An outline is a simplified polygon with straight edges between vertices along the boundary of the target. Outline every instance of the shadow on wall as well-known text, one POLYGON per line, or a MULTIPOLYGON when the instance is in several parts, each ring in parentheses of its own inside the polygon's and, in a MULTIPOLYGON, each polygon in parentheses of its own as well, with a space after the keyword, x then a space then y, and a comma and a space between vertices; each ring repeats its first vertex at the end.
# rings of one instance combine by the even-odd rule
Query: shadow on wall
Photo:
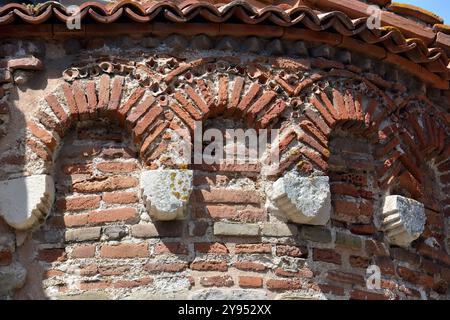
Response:
POLYGON ((1 62, 4 68, 0 70, 0 203, 0 299, 10 297, 14 290, 23 286, 27 278, 33 275, 33 271, 26 266, 30 258, 26 252, 27 248, 22 246, 27 236, 26 232, 21 232, 20 229, 26 229, 27 225, 24 221, 31 220, 26 215, 39 216, 40 212, 38 208, 32 208, 36 199, 29 199, 28 190, 34 187, 28 176, 30 175, 26 164, 30 154, 25 142, 25 136, 26 120, 23 109, 32 110, 31 100, 22 99, 27 93, 28 89, 41 90, 45 88, 47 84, 46 75, 34 71, 42 68, 41 60, 45 54, 45 49, 31 42, 11 41, 2 41, 0 48, 0 56, 5 57, 1 62), (22 56, 17 57, 18 53, 22 56))

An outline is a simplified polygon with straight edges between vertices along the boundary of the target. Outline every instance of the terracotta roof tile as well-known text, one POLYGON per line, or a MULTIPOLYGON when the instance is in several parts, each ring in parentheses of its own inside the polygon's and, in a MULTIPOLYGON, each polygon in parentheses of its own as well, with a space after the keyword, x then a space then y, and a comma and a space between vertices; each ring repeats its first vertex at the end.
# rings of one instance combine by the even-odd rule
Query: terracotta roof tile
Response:
MULTIPOLYGON (((295 38, 307 40, 325 36, 330 45, 347 47, 352 43, 358 44, 360 48, 364 43, 381 48, 378 56, 395 54, 416 64, 420 67, 447 79, 449 70, 448 54, 450 50, 450 42, 446 33, 449 29, 441 24, 435 25, 434 29, 411 19, 406 18, 394 12, 382 11, 382 29, 369 30, 366 23, 368 3, 356 0, 252 0, 248 1, 238 0, 185 0, 141 1, 123 0, 105 5, 94 2, 85 2, 80 6, 82 22, 87 19, 91 22, 97 22, 98 27, 91 23, 85 25, 81 31, 71 31, 75 34, 88 35, 91 31, 103 34, 124 33, 122 27, 111 23, 119 21, 126 24, 129 32, 134 28, 161 34, 160 25, 173 32, 185 32, 193 35, 203 31, 202 25, 214 34, 248 35, 252 34, 264 36, 266 30, 273 37, 295 38), (104 24, 113 24, 101 30, 97 29, 104 24), (234 26, 240 26, 234 32, 234 26), (344 41, 345 36, 351 38, 344 41), (138 23, 133 27, 131 23, 138 23)), ((19 36, 50 32, 50 36, 71 33, 64 30, 58 22, 65 23, 71 15, 61 3, 47 2, 41 5, 34 7, 14 3, 0 7, 0 35, 11 34, 19 36), (14 25, 20 25, 20 34, 11 33, 14 25), (34 25, 41 24, 42 28, 26 28, 28 24, 34 25)), ((399 7, 396 3, 389 6, 390 1, 378 0, 369 2, 388 6, 392 10, 399 7)), ((420 11, 421 19, 426 16, 432 24, 441 20, 423 11, 420 11)), ((409 13, 414 11, 417 18, 418 11, 408 6, 409 13)), ((403 11, 407 7, 401 6, 403 11)))
POLYGON ((437 15, 431 12, 416 6, 411 5, 407 4, 397 3, 393 3, 387 6, 388 10, 392 11, 398 14, 413 17, 426 23, 434 25, 435 24, 443 24, 443 19, 437 15))

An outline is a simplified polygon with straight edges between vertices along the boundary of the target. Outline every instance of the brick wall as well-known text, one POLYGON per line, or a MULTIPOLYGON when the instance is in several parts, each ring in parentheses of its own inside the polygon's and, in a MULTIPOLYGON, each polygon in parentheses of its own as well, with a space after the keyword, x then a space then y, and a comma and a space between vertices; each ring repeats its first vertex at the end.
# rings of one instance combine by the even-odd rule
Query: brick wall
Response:
POLYGON ((449 270, 443 260, 425 245, 407 249, 391 247, 383 241, 381 233, 374 227, 373 214, 378 195, 374 182, 374 169, 367 141, 340 134, 331 139, 330 174, 334 214, 330 225, 326 227, 288 224, 289 230, 282 229, 274 217, 269 217, 264 206, 265 197, 259 186, 260 177, 239 167, 219 171, 207 166, 195 171, 193 192, 186 221, 151 222, 139 196, 138 184, 140 165, 126 135, 119 128, 107 123, 96 123, 90 128, 79 128, 69 135, 56 163, 57 199, 50 217, 44 226, 32 234, 37 246, 37 259, 41 268, 43 289, 48 296, 72 295, 84 297, 135 298, 204 297, 217 295, 216 289, 224 289, 249 299, 255 294, 259 297, 273 298, 285 295, 310 296, 318 298, 381 299, 421 298, 446 293, 449 270), (260 236, 244 232, 237 236, 219 236, 214 234, 214 222, 238 222, 244 226, 259 224, 263 226, 260 236), (382 273, 381 290, 366 290, 366 267, 373 264, 380 266, 382 273))
MULTIPOLYGON (((449 296, 450 262, 448 252, 449 185, 448 114, 439 104, 416 92, 408 79, 393 83, 390 79, 399 73, 394 68, 391 75, 378 75, 370 60, 358 58, 341 60, 324 46, 308 47, 314 53, 306 59, 245 56, 247 60, 218 53, 208 58, 191 51, 183 59, 153 52, 144 59, 123 47, 120 58, 92 50, 104 46, 93 42, 84 49, 98 60, 71 57, 73 66, 37 97, 25 95, 24 104, 36 106, 32 111, 4 95, 12 114, 24 114, 27 119, 9 126, 9 148, 1 152, 0 178, 5 179, 48 173, 54 177, 56 200, 47 218, 28 231, 15 231, 0 220, 0 268, 19 264, 28 271, 26 279, 20 268, 13 272, 15 294, 0 292, 0 296, 63 298, 238 298, 419 299, 441 299, 449 296), (141 170, 161 168, 186 168, 186 164, 171 162, 167 156, 185 135, 192 134, 194 121, 202 121, 205 127, 217 127, 226 122, 245 128, 277 128, 282 132, 280 169, 270 177, 261 176, 261 165, 193 165, 194 184, 185 220, 157 221, 151 219, 143 202, 139 186, 141 170), (305 176, 329 176, 331 192, 331 220, 324 226, 293 224, 286 217, 271 213, 265 189, 284 173, 293 169, 305 176), (406 249, 388 243, 379 221, 382 199, 388 194, 402 195, 424 203, 427 217, 424 233, 406 249), (366 286, 366 268, 374 264, 382 269, 381 289, 369 290, 366 286)), ((60 71, 48 57, 43 59, 52 72, 60 71)))

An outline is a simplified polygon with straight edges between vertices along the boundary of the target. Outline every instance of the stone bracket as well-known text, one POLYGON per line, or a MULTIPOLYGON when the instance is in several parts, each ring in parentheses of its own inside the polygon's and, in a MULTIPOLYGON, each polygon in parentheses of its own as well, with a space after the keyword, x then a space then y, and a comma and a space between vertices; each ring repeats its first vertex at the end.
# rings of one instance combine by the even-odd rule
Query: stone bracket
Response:
POLYGON ((385 197, 382 210, 382 228, 386 234, 389 242, 402 247, 408 247, 410 243, 418 238, 423 233, 426 220, 425 210, 423 204, 415 200, 398 195, 390 195, 385 197))
POLYGON ((53 178, 49 175, 33 175, 31 176, 23 177, 4 181, 0 181, 0 216, 11 226, 19 230, 29 229, 46 217, 50 210, 54 201, 55 194, 55 190, 53 178))
POLYGON ((275 182, 268 194, 269 198, 276 206, 280 210, 284 213, 290 221, 300 224, 321 225, 325 225, 330 218, 331 206, 331 199, 329 183, 329 178, 326 176, 316 176, 302 177, 296 171, 286 173, 286 174, 275 182))
POLYGON ((143 200, 150 216, 155 220, 162 220, 164 221, 178 219, 182 219, 186 217, 186 207, 190 197, 193 187, 193 170, 146 170, 141 173, 140 180, 140 187, 143 200))

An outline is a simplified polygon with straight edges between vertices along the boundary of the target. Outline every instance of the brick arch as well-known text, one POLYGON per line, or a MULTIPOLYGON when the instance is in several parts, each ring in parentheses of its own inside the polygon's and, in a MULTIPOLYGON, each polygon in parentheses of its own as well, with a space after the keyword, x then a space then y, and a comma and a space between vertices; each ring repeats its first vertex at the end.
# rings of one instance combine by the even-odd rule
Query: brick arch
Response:
MULTIPOLYGON (((72 84, 66 83, 53 93, 45 97, 45 105, 27 127, 33 137, 26 142, 36 155, 47 162, 51 161, 60 140, 75 121, 107 118, 117 122, 131 134, 142 160, 149 158, 149 151, 161 146, 158 139, 168 127, 175 130, 183 126, 192 133, 195 121, 203 122, 213 117, 229 117, 242 120, 251 128, 269 128, 280 122, 283 117, 291 123, 297 122, 300 130, 295 133, 285 126, 281 125, 283 137, 279 146, 280 152, 288 154, 281 164, 279 174, 302 158, 326 173, 329 153, 328 147, 330 135, 333 130, 344 130, 367 138, 375 147, 378 159, 382 164, 379 170, 384 173, 392 164, 398 165, 398 159, 405 159, 407 155, 392 160, 390 150, 395 149, 397 139, 406 145, 411 144, 406 132, 405 125, 398 117, 399 110, 405 109, 409 101, 395 102, 371 81, 347 70, 320 71, 292 84, 289 80, 292 75, 299 75, 309 67, 294 59, 261 59, 267 64, 273 65, 273 70, 269 70, 258 61, 254 61, 245 66, 234 63, 232 58, 204 58, 190 62, 176 62, 176 67, 156 82, 140 81, 131 67, 126 74, 135 87, 124 83, 125 75, 107 74, 114 71, 103 68, 104 75, 95 74, 94 80, 84 80, 79 77, 72 84), (298 151, 292 150, 292 144, 294 140, 303 145, 298 151), (365 92, 355 89, 355 85, 365 85, 365 92), (299 122, 295 117, 297 110, 301 112, 299 122), (335 87, 339 83, 343 84, 339 90, 335 87), (154 85, 165 90, 155 90, 154 85)), ((400 164, 413 174, 414 169, 407 159, 400 164)), ((440 124, 437 140, 447 136, 440 124)), ((434 107, 425 97, 418 97, 421 102, 434 107)), ((385 181, 380 177, 380 186, 385 187, 385 181)), ((414 148, 403 148, 411 153, 414 148)), ((425 148, 415 153, 426 152, 425 148)))
MULTIPOLYGON (((295 94, 304 105, 299 123, 303 133, 296 135, 306 146, 301 153, 319 169, 326 172, 328 168, 327 161, 329 157, 328 145, 331 133, 336 130, 342 130, 349 133, 366 138, 374 148, 375 159, 381 164, 377 166, 378 182, 381 189, 386 189, 389 183, 403 175, 404 179, 415 179, 414 183, 420 185, 422 180, 420 171, 423 166, 431 163, 436 164, 441 183, 446 184, 448 180, 448 165, 449 151, 445 147, 448 140, 447 123, 444 112, 426 98, 422 96, 412 96, 407 99, 395 102, 370 81, 362 78, 350 71, 334 71, 315 74, 301 82, 295 94), (365 93, 350 87, 352 83, 366 85, 365 93), (340 82, 345 82, 341 89, 336 89, 340 82), (419 141, 419 145, 415 145, 414 141, 419 141)), ((296 162, 301 155, 295 157, 296 162)))
POLYGON ((139 155, 144 155, 150 143, 160 135, 169 125, 169 120, 164 112, 159 101, 153 95, 146 93, 146 89, 134 83, 125 83, 125 78, 121 76, 111 76, 104 74, 96 79, 84 81, 79 79, 71 84, 65 82, 53 92, 45 96, 40 109, 36 114, 27 124, 27 145, 37 157, 42 159, 47 164, 52 163, 62 140, 73 126, 80 121, 107 119, 119 125, 132 135, 134 143, 139 155))
MULTIPOLYGON (((380 186, 385 188, 400 183, 406 189, 413 194, 415 193, 414 197, 431 205, 429 197, 425 196, 426 191, 430 186, 426 183, 431 179, 434 185, 441 184, 445 187, 450 182, 449 178, 450 170, 449 159, 450 153, 446 146, 449 140, 447 124, 442 111, 424 97, 418 96, 412 96, 401 104, 396 113, 397 121, 384 128, 379 134, 385 143, 378 151, 383 163, 379 173, 380 177, 380 186)), ((448 202, 448 192, 443 192, 443 202, 448 202)))
POLYGON ((365 81, 351 72, 333 72, 316 74, 303 80, 298 86, 302 90, 297 90, 292 95, 298 111, 296 122, 299 128, 296 132, 291 134, 282 146, 286 146, 296 139, 302 146, 297 154, 293 154, 280 166, 284 169, 299 161, 300 169, 310 170, 314 167, 324 173, 328 172, 328 163, 330 155, 329 145, 333 132, 342 131, 367 139, 369 143, 376 146, 379 142, 378 133, 380 126, 389 116, 393 109, 393 102, 386 96, 371 82, 365 81), (365 84, 364 91, 359 87, 365 84))

